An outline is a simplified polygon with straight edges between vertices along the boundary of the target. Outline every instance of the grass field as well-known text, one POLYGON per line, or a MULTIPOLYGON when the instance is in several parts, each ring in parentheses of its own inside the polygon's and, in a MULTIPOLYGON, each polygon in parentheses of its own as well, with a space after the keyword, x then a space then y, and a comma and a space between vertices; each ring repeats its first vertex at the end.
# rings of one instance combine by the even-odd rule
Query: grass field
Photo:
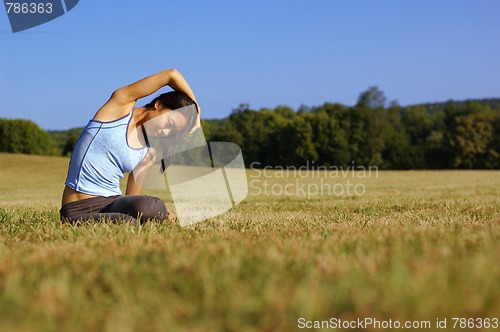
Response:
MULTIPOLYGON (((358 178, 352 172, 336 178, 325 172, 284 173, 279 171, 248 170, 250 193, 245 201, 225 214, 194 226, 183 228, 174 223, 151 222, 141 226, 110 224, 60 225, 58 212, 68 160, 64 158, 0 154, 0 331, 288 331, 298 329, 299 318, 309 321, 337 318, 345 321, 366 318, 397 321, 430 321, 434 331, 436 320, 447 318, 447 330, 452 330, 453 318, 500 318, 500 171, 382 171, 365 178, 358 178), (322 185, 345 184, 347 179, 365 190, 362 195, 354 195, 313 192, 322 185)), ((161 196, 171 208, 168 193, 148 192, 161 196)))

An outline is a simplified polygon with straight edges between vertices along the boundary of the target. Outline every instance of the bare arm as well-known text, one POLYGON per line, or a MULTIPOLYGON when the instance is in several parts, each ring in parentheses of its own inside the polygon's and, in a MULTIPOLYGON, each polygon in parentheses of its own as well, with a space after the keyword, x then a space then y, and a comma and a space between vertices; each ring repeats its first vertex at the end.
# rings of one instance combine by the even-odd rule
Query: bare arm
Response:
POLYGON ((142 192, 142 185, 137 184, 136 180, 135 179, 134 174, 135 173, 131 172, 128 177, 126 189, 126 195, 140 195, 142 192))
POLYGON ((149 148, 147 154, 144 158, 129 175, 128 177, 126 189, 126 195, 137 195, 141 194, 143 187, 144 182, 149 171, 151 167, 154 163, 156 159, 156 152, 153 148, 149 148))
POLYGON ((135 102, 136 100, 147 96, 155 92, 161 88, 168 85, 169 86, 176 91, 182 92, 188 95, 192 99, 196 101, 194 94, 189 85, 180 72, 175 69, 169 69, 147 77, 129 85, 116 90, 113 94, 111 98, 115 98, 119 102, 123 104, 127 104, 131 102, 135 102))
POLYGON ((175 69, 169 69, 149 76, 129 85, 120 88, 113 92, 110 98, 99 110, 94 117, 95 120, 104 121, 112 121, 126 114, 137 100, 152 94, 165 86, 169 86, 176 91, 182 92, 196 102, 194 94, 189 85, 180 72, 175 69))

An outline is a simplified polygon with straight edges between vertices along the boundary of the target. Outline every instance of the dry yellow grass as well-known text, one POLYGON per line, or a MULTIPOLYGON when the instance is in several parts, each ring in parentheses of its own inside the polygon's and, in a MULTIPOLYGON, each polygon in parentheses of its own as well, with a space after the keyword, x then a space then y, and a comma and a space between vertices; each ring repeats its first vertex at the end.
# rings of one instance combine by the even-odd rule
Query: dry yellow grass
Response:
MULTIPOLYGON (((134 227, 121 224, 87 224, 80 226, 60 225, 57 212, 68 159, 0 154, 0 329, 7 331, 99 330, 112 331, 208 331, 227 330, 250 331, 287 331, 297 329, 300 317, 310 321, 337 318, 345 320, 369 317, 385 320, 427 320, 435 324, 436 318, 448 318, 448 330, 453 317, 500 317, 500 265, 500 171, 435 171, 378 172, 378 177, 354 179, 367 190, 362 196, 313 195, 308 199, 300 191, 298 195, 277 194, 278 188, 324 183, 345 185, 348 178, 332 178, 312 172, 302 177, 281 176, 277 171, 248 170, 249 182, 254 181, 247 199, 237 207, 222 215, 192 227, 182 228, 175 224, 153 222, 134 227), (275 188, 274 194, 264 195, 264 181, 275 188)), ((151 192, 161 195, 171 207, 167 193, 151 192)))

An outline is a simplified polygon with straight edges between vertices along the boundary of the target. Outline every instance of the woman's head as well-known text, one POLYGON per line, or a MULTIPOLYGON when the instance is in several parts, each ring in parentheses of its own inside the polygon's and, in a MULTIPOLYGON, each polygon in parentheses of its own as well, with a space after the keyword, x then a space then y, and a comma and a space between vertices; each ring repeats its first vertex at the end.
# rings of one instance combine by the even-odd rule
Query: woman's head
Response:
POLYGON ((194 101, 184 93, 176 91, 173 91, 161 94, 144 106, 146 113, 146 117, 142 120, 148 125, 144 126, 148 129, 148 135, 161 136, 177 133, 181 133, 187 130, 189 131, 195 124, 192 118, 194 113, 194 118, 199 112, 196 102, 194 101))
POLYGON ((171 164, 175 151, 176 146, 185 138, 195 125, 199 114, 199 110, 196 103, 184 93, 173 91, 161 95, 155 98, 149 103, 144 106, 146 115, 144 119, 143 128, 147 137, 148 144, 153 144, 156 150, 161 152, 161 160, 166 160, 162 167, 162 171, 171 164))
POLYGON ((143 120, 144 127, 148 136, 161 137, 170 141, 175 142, 179 141, 195 126, 198 112, 197 104, 185 94, 181 92, 172 91, 161 95, 155 98, 149 103, 144 106, 146 111, 146 116, 143 120))
POLYGON ((172 110, 178 109, 187 106, 191 105, 195 105, 198 112, 198 108, 195 102, 184 93, 176 91, 172 91, 170 92, 164 93, 159 96, 155 98, 149 103, 144 106, 147 110, 155 109, 156 105, 172 110))

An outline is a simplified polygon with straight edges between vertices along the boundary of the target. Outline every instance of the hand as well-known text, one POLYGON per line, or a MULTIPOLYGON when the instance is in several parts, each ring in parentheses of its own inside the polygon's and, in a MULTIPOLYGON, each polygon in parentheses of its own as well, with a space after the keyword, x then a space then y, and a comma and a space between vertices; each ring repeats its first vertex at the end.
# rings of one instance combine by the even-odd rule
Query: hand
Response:
POLYGON ((191 134, 192 133, 196 131, 201 128, 201 110, 198 104, 198 112, 195 124, 189 133, 191 134))

